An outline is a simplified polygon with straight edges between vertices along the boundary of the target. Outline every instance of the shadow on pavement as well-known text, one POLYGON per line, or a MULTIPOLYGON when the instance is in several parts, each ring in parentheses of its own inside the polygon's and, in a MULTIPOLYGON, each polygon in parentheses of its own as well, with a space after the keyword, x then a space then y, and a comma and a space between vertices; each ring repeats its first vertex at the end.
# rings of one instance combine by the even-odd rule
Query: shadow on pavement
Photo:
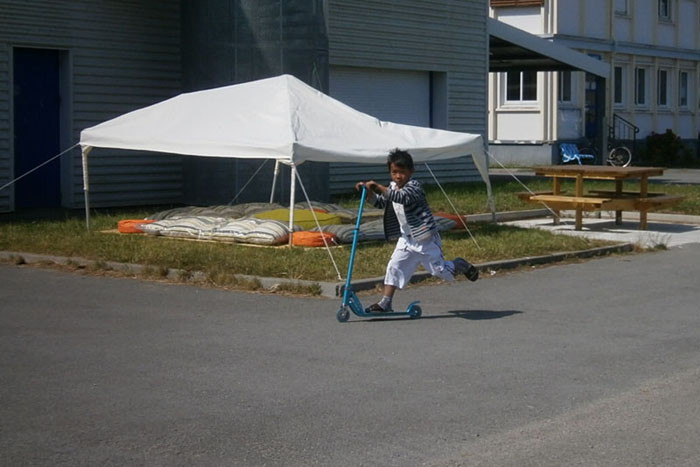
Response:
POLYGON ((518 314, 522 314, 525 312, 513 310, 496 311, 490 310, 455 310, 447 312, 449 314, 441 315, 424 316, 419 319, 432 319, 455 318, 460 318, 470 320, 485 320, 498 319, 507 317, 518 314))
POLYGON ((375 317, 361 318, 349 321, 350 323, 375 322, 407 321, 414 320, 418 322, 425 320, 460 318, 473 321, 505 318, 517 314, 523 314, 523 311, 509 310, 504 311, 482 310, 455 310, 439 315, 423 315, 419 318, 415 319, 408 316, 380 317, 375 317))

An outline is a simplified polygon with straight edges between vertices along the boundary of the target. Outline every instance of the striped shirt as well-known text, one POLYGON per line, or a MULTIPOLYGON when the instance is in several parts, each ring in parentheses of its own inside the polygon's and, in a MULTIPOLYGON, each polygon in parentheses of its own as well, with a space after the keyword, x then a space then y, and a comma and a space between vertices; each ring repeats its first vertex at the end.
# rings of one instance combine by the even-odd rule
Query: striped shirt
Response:
POLYGON ((393 181, 384 194, 375 196, 374 205, 378 208, 384 209, 384 230, 385 236, 389 241, 401 237, 401 231, 400 224, 393 207, 393 203, 403 204, 406 219, 410 228, 411 239, 418 242, 430 240, 435 232, 437 232, 437 227, 420 182, 411 178, 401 189, 397 189, 396 185, 393 181))

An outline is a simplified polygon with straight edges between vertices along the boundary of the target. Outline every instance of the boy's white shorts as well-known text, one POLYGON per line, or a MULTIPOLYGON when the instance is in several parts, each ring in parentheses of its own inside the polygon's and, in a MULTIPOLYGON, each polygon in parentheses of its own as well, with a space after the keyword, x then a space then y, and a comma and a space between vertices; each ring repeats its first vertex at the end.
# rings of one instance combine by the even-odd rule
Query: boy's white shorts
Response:
POLYGON ((437 277, 450 281, 454 281, 454 265, 452 261, 445 261, 439 235, 434 235, 432 240, 425 242, 413 242, 403 237, 399 239, 386 269, 384 284, 402 288, 406 285, 419 265, 422 264, 426 271, 437 277))

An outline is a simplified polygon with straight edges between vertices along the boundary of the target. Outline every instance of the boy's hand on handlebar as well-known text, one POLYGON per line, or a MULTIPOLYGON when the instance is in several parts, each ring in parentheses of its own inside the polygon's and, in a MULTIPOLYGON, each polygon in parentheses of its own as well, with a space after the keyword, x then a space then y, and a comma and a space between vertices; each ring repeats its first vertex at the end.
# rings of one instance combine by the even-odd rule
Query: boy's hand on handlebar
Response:
POLYGON ((358 182, 355 186, 356 190, 360 191, 363 186, 367 189, 368 198, 370 201, 375 199, 378 193, 383 193, 386 188, 381 185, 373 180, 363 182, 358 182))
POLYGON ((362 182, 358 182, 355 186, 356 190, 360 191, 362 186, 366 187, 368 191, 375 191, 375 190, 378 185, 374 180, 369 180, 371 181, 362 182))

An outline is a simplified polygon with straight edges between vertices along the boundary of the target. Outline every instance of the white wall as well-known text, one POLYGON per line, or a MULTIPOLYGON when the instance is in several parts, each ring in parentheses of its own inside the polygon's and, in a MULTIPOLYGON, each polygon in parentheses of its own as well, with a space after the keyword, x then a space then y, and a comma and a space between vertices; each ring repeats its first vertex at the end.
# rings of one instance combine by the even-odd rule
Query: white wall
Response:
POLYGON ((697 49, 700 45, 698 38, 700 34, 700 19, 697 11, 699 7, 696 1, 681 1, 679 5, 678 28, 678 46, 690 49, 697 49))
POLYGON ((584 9, 579 0, 554 0, 553 3, 556 3, 556 11, 557 17, 555 21, 556 25, 555 31, 557 34, 572 35, 581 35, 581 20, 584 9))
POLYGON ((533 34, 542 34, 546 31, 543 30, 543 24, 540 7, 525 7, 521 8, 496 8, 494 17, 500 21, 507 24, 533 34))
MULTIPOLYGON (((492 14, 500 20, 532 33, 539 33, 542 29, 537 25, 546 25, 545 34, 553 34, 554 40, 581 52, 599 54, 604 61, 628 64, 624 89, 625 103, 613 106, 613 81, 609 79, 607 90, 607 115, 610 120, 614 112, 640 127, 638 138, 645 138, 651 131, 664 133, 668 127, 683 138, 697 138, 700 127, 699 105, 700 99, 700 0, 672 0, 674 15, 671 22, 658 19, 658 5, 656 0, 629 0, 627 15, 614 15, 613 0, 548 0, 543 8, 526 8, 492 9, 492 14), (647 67, 647 105, 637 106, 634 102, 634 66, 647 67), (669 70, 669 107, 657 109, 657 70, 660 66, 669 70), (689 72, 689 108, 683 109, 678 106, 678 69, 689 72)), ((582 136, 584 131, 583 121, 584 93, 582 87, 572 103, 564 105, 549 105, 558 99, 558 91, 555 87, 556 79, 547 79, 553 84, 540 91, 537 110, 519 112, 502 105, 500 97, 504 90, 498 86, 498 79, 492 74, 490 81, 490 120, 489 136, 491 140, 505 141, 543 139, 550 138, 550 121, 554 122, 556 129, 551 137, 558 139, 574 139, 582 136), (552 106, 555 113, 551 118, 549 113, 552 106)), ((552 73, 539 75, 553 77, 552 73)))
POLYGON ((499 130, 497 139, 503 141, 541 141, 543 132, 543 121, 539 116, 539 112, 519 111, 498 112, 497 119, 497 126, 499 130))
MULTIPOLYGON (((600 39, 607 38, 609 34, 608 30, 610 9, 609 0, 587 0, 584 2, 578 2, 583 6, 585 2, 585 7, 582 13, 584 34, 588 37, 600 39)), ((575 21, 575 18, 565 12, 566 22, 575 21)))

